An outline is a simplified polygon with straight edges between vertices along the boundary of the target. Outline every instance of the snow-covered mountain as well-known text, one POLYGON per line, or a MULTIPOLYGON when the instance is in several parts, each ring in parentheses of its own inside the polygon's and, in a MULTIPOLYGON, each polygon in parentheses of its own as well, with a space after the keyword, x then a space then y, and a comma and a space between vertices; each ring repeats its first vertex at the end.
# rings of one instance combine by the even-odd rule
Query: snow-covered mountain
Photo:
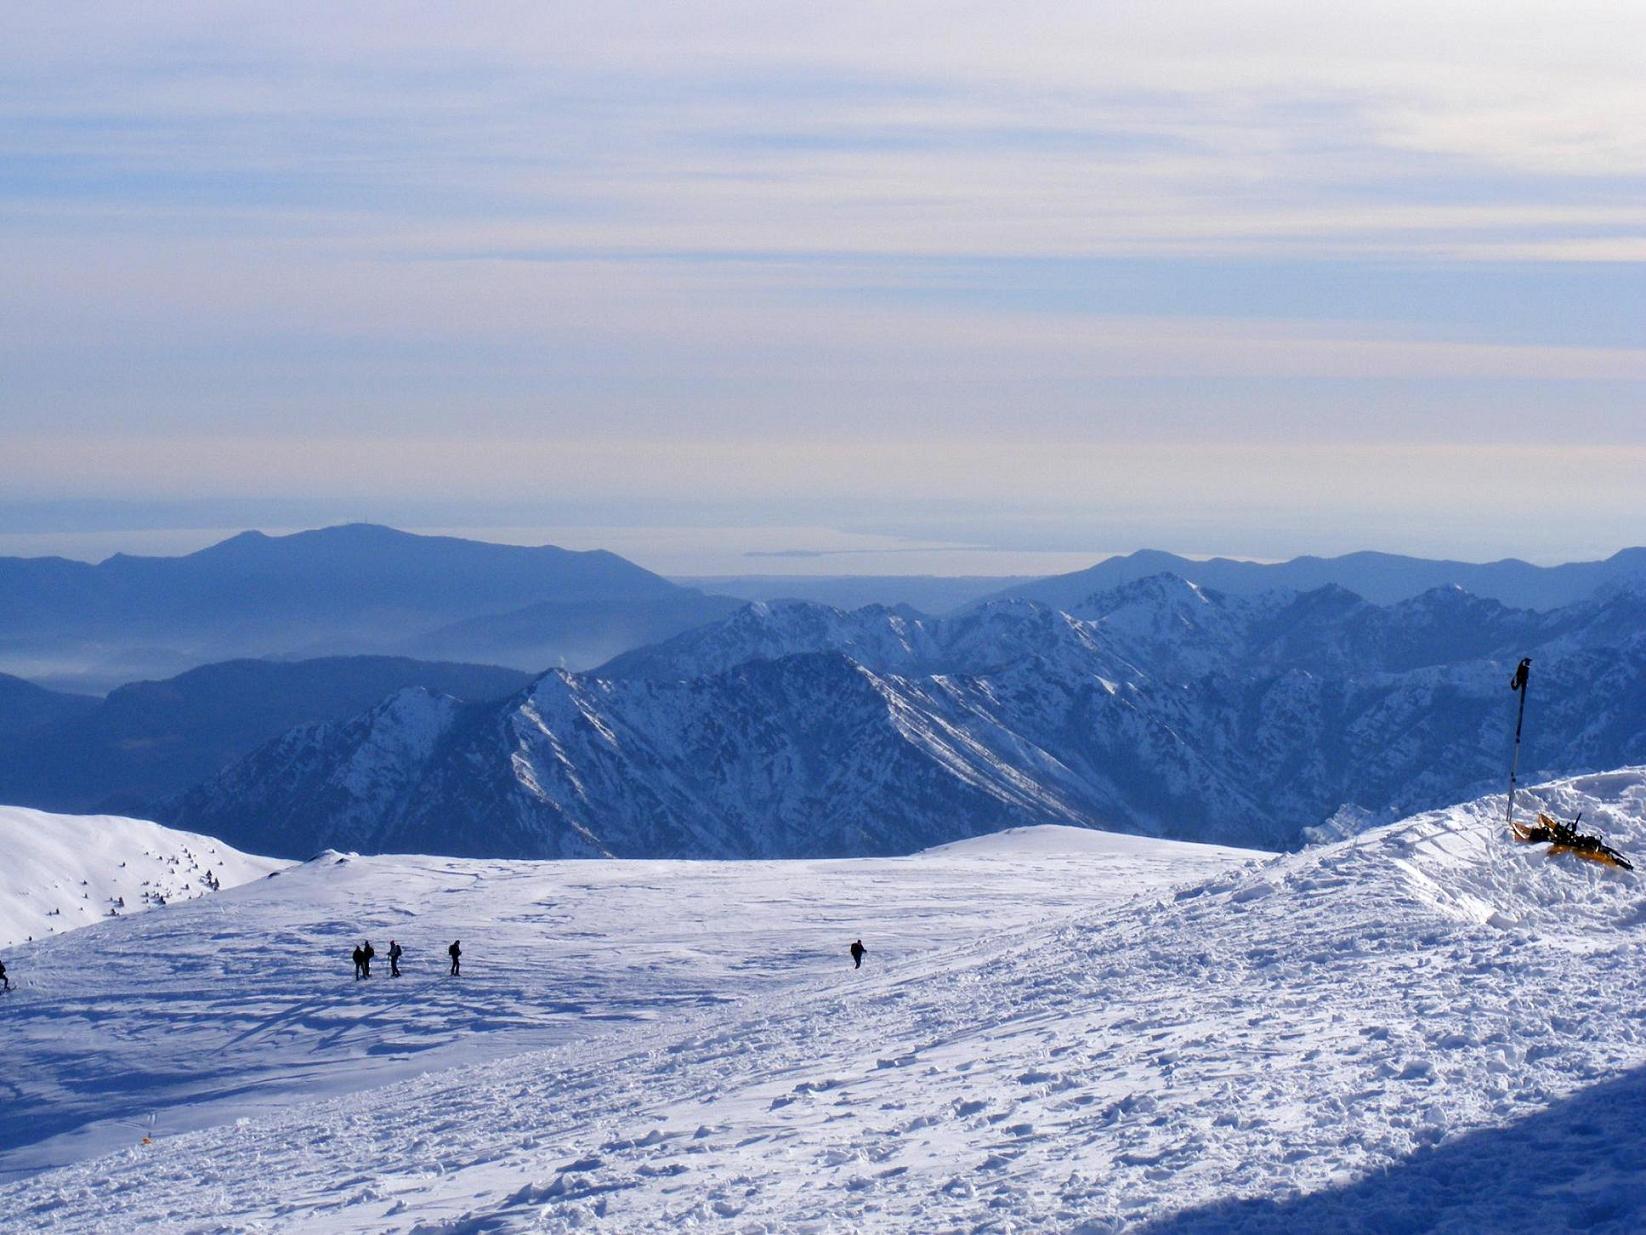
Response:
POLYGON ((243 853, 215 838, 170 829, 148 821, 114 816, 79 816, 52 814, 20 807, 0 806, 0 947, 6 947, 236 886, 263 877, 288 863, 243 853))
MULTIPOLYGON (((221 896, 31 944, 6 957, 21 988, 3 998, 12 1100, 0 1106, 4 1223, 42 1235, 128 1230, 479 1233, 601 1231, 1078 1231, 1089 1235, 1309 1231, 1580 1231, 1620 1235, 1646 1228, 1646 1172, 1637 1149, 1646 1123, 1646 923, 1638 877, 1510 841, 1499 794, 1276 859, 1145 840, 1029 831, 906 858, 784 863, 543 863, 330 855, 221 896), (352 940, 395 937, 409 948, 405 978, 350 979, 352 940), (464 977, 441 976, 444 942, 463 940, 464 977), (854 971, 844 947, 860 936, 869 952, 854 971)), ((1522 807, 1579 812, 1628 853, 1646 855, 1646 767, 1535 787, 1522 807)))
POLYGON ((1511 610, 1448 587, 1384 608, 1337 589, 1233 598, 1168 575, 1136 581, 1060 612, 1025 601, 997 602, 942 620, 879 606, 848 612, 800 602, 749 605, 730 619, 619 658, 592 674, 553 672, 502 705, 464 707, 423 692, 405 693, 348 722, 294 730, 172 803, 163 818, 255 850, 299 856, 327 847, 507 856, 780 856, 900 853, 1008 826, 1059 823, 1281 849, 1349 804, 1386 818, 1489 789, 1503 777, 1514 707, 1506 682, 1519 655, 1536 655, 1536 703, 1524 767, 1547 775, 1646 758, 1646 599, 1627 591, 1553 614, 1511 610))
POLYGON ((694 681, 616 681, 556 671, 501 707, 464 707, 423 691, 405 691, 354 722, 295 730, 183 797, 166 816, 238 841, 255 835, 281 853, 298 854, 329 845, 378 852, 410 849, 497 856, 784 856, 905 852, 1023 820, 1084 822, 1080 808, 1058 794, 1079 785, 1044 757, 1038 779, 1020 770, 1038 757, 986 716, 966 715, 968 683, 879 676, 837 652, 818 652, 753 662, 694 681))
POLYGON ((719 674, 753 661, 820 652, 837 652, 879 673, 909 676, 986 673, 1036 656, 1057 658, 1065 648, 1084 658, 1099 651, 1088 625, 1068 615, 1030 602, 998 602, 951 618, 934 618, 905 607, 867 606, 850 612, 805 601, 753 602, 726 620, 691 630, 667 641, 618 656, 592 674, 606 680, 686 680, 719 674))

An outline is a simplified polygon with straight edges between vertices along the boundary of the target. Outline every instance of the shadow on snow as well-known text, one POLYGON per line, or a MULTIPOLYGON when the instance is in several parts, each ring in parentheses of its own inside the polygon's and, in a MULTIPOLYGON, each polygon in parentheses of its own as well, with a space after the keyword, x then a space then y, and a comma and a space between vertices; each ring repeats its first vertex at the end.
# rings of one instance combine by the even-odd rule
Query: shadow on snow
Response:
POLYGON ((1646 1070, 1645 1066, 1588 1089, 1509 1126, 1473 1132, 1424 1150, 1358 1182, 1301 1196, 1221 1201, 1154 1221, 1141 1229, 1148 1235, 1198 1235, 1328 1231, 1336 1235, 1410 1235, 1417 1232, 1646 1231, 1646 1070))

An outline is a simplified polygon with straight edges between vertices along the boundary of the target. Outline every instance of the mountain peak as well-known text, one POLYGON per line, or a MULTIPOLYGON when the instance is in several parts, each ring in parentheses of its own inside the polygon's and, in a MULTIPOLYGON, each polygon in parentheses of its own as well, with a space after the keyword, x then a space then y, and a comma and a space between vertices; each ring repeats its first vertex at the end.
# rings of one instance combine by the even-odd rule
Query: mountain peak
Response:
POLYGON ((1506 606, 1495 600, 1478 596, 1457 583, 1433 587, 1392 607, 1396 612, 1437 613, 1455 613, 1464 612, 1493 613, 1507 610, 1506 606))
POLYGON ((1122 583, 1115 587, 1093 594, 1080 603, 1073 611, 1086 617, 1134 606, 1183 606, 1193 609, 1222 606, 1226 600, 1222 593, 1202 586, 1176 572, 1161 572, 1122 583))

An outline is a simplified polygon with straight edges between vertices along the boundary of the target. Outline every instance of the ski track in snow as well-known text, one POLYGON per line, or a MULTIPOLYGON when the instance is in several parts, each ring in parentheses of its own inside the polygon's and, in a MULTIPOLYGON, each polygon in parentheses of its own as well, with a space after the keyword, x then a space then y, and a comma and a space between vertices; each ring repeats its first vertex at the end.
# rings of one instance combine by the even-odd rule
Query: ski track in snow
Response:
MULTIPOLYGON (((1646 1088, 1631 1078, 1646 1060, 1646 904, 1635 876, 1512 844, 1503 833, 1501 797, 1419 816, 1345 842, 1259 864, 1225 854, 1048 854, 1036 838, 889 861, 765 863, 488 863, 396 858, 309 865, 254 887, 35 945, 17 955, 35 984, 7 1013, 14 1083, 38 1069, 94 1126, 83 1138, 20 1140, 21 1124, 3 1125, 11 1170, 113 1144, 107 1106, 141 1106, 115 1074, 157 1051, 181 1070, 213 1040, 280 1102, 157 1085, 156 1129, 217 1124, 120 1151, 16 1180, 5 1189, 0 1220, 36 1231, 154 1230, 484 1233, 581 1230, 917 1231, 1642 1230, 1642 1169, 1600 1137, 1636 1144, 1646 1121, 1646 1088), (461 985, 416 977, 418 996, 316 973, 310 949, 334 945, 340 974, 354 922, 369 923, 381 957, 390 931, 418 937, 420 972, 433 965, 433 923, 459 923, 469 955, 461 985), (39 1021, 80 1017, 98 1038, 53 1048, 39 1021), (242 948, 262 968, 255 982, 232 964, 190 981, 191 967, 242 948), (856 974, 841 951, 860 932, 871 952, 856 974), (361 1091, 295 1104, 291 1098, 350 1084, 361 1091), (260 937, 273 919, 288 921, 289 941, 260 937), (87 1065, 108 1076, 70 1082, 87 1065)), ((1646 768, 1561 781, 1526 796, 1596 826, 1628 852, 1646 850, 1646 768)))

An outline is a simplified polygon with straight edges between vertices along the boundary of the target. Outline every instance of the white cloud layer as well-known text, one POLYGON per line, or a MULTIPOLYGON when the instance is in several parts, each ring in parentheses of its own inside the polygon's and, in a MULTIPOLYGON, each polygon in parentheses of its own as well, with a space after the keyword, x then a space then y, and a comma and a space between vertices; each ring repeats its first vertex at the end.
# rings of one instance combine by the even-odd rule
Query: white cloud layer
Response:
MULTIPOLYGON (((1376 543, 1407 502, 1497 503, 1498 448, 1540 448, 1587 526, 1633 540, 1646 504, 1620 481, 1646 444, 1646 335, 1627 281, 1646 259, 1646 7, 1630 3, 1128 3, 939 4, 49 5, 13 15, 0 46, 0 373, 0 436, 16 497, 232 492, 247 484, 298 494, 404 487, 521 499, 535 490, 668 493, 683 473, 752 520, 779 502, 841 503, 903 519, 921 502, 1074 509, 1100 489, 1109 509, 1176 511, 1191 493, 1216 527, 1245 519, 1252 538, 1336 519, 1376 543), (1273 505, 1275 492, 1312 504, 1303 519, 1273 505)), ((1500 518, 1532 537, 1537 519, 1502 503, 1500 518)))

